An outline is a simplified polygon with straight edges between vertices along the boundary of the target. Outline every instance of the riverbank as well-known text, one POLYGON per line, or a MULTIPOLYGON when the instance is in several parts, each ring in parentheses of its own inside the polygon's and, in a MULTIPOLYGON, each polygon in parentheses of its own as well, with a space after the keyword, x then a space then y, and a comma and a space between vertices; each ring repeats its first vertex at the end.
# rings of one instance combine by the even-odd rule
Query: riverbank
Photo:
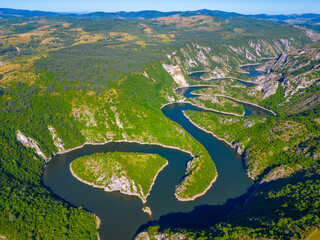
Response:
POLYGON ((205 72, 203 73, 210 72, 212 71, 210 70, 200 70, 198 71, 188 72, 187 75, 190 75, 196 73, 200 73, 205 72))
POLYGON ((278 116, 275 112, 269 109, 263 107, 257 104, 241 100, 239 100, 235 98, 224 95, 216 95, 214 96, 218 96, 226 98, 232 100, 236 102, 242 103, 254 106, 262 109, 271 113, 276 117, 278 116))
MULTIPOLYGON (((194 158, 195 155, 189 150, 183 149, 179 147, 175 146, 171 146, 160 143, 152 142, 154 143, 147 142, 143 142, 132 140, 118 140, 112 141, 114 140, 110 140, 100 143, 98 143, 86 142, 79 146, 61 151, 60 151, 53 155, 53 157, 56 155, 60 155, 79 149, 83 148, 85 146, 100 146, 105 145, 109 143, 122 143, 120 142, 127 143, 135 143, 143 145, 151 145, 163 147, 168 149, 172 149, 181 151, 186 153, 190 155, 191 158, 194 158)), ((98 186, 90 182, 85 181, 75 174, 75 173, 70 166, 70 170, 71 174, 77 179, 83 183, 90 185, 97 188, 105 188, 102 186, 98 186)), ((168 103, 160 107, 161 110, 162 108, 166 106, 171 104, 173 103, 168 103)), ((146 200, 140 198, 144 203, 145 201, 146 200)), ((138 196, 139 197, 138 195, 134 194, 134 196, 138 196)), ((198 193, 196 193, 197 197, 198 193)), ((52 159, 51 157, 50 160, 52 159)))
MULTIPOLYGON (((52 155, 54 156, 52 157, 48 160, 48 162, 56 155, 61 155, 75 150, 80 149, 87 145, 92 146, 98 146, 105 145, 109 143, 122 143, 120 142, 127 143, 135 143, 143 145, 149 145, 160 146, 165 148, 178 150, 184 152, 188 154, 192 157, 194 157, 194 155, 191 151, 180 148, 175 146, 171 146, 159 143, 142 142, 138 141, 130 140, 110 140, 102 143, 98 143, 86 142, 79 146, 65 150, 57 152, 57 153, 52 155)), ((169 103, 165 105, 172 104, 173 103, 169 103)))
MULTIPOLYGON (((270 113, 277 118, 278 114, 271 110, 254 103, 249 102, 241 100, 225 95, 218 94, 214 94, 213 96, 222 97, 239 103, 246 104, 259 108, 270 113)), ((180 103, 188 103, 201 109, 223 114, 237 116, 244 116, 245 112, 241 115, 234 113, 227 112, 221 111, 214 109, 207 108, 205 107, 201 107, 192 103, 188 101, 183 101, 185 102, 177 102, 180 103)), ((212 85, 192 85, 188 87, 179 87, 174 90, 176 91, 179 89, 195 87, 216 87, 212 85)), ((202 96, 206 96, 206 94, 196 94, 194 95, 198 97, 202 96)), ((168 105, 173 103, 169 103, 165 105, 168 105)))
MULTIPOLYGON (((212 187, 213 183, 217 180, 218 174, 219 173, 217 173, 213 180, 210 183, 206 189, 202 192, 193 196, 194 197, 187 198, 183 198, 179 197, 175 192, 175 197, 180 201, 185 202, 189 201, 193 201, 197 198, 202 196, 205 195, 208 190, 212 187)), ((193 124, 192 121, 191 123, 193 124)))
MULTIPOLYGON (((200 139, 198 140, 202 145, 213 140, 213 145, 209 144, 208 150, 211 156, 215 156, 216 151, 220 152, 221 148, 228 152, 227 157, 220 155, 218 159, 222 157, 219 161, 225 162, 221 169, 229 169, 232 165, 232 171, 227 170, 225 174, 220 174, 218 179, 215 173, 210 176, 202 187, 197 187, 198 180, 192 184, 196 189, 195 193, 180 195, 182 197, 192 196, 196 194, 197 199, 192 198, 188 199, 191 202, 185 202, 178 200, 174 194, 174 185, 171 183, 178 183, 185 173, 186 169, 185 163, 190 162, 189 155, 181 152, 145 145, 119 143, 106 145, 102 147, 85 147, 79 151, 75 151, 66 155, 58 156, 48 164, 44 180, 47 186, 51 188, 57 195, 86 208, 97 214, 101 218, 102 222, 100 233, 102 239, 110 237, 115 240, 120 234, 127 237, 121 239, 130 239, 141 225, 150 220, 148 215, 142 212, 141 199, 124 197, 122 200, 117 197, 121 193, 111 194, 107 194, 99 189, 90 187, 79 182, 70 174, 69 165, 72 159, 80 155, 95 152, 121 151, 122 149, 126 149, 130 152, 151 151, 164 156, 170 163, 157 177, 158 180, 152 189, 152 193, 146 204, 152 208, 152 214, 154 219, 158 219, 162 216, 175 212, 179 209, 179 212, 189 212, 197 206, 205 204, 220 205, 229 199, 242 194, 251 184, 243 171, 241 162, 236 159, 227 145, 221 143, 197 128, 182 116, 182 106, 173 105, 168 108, 163 109, 164 114, 174 121, 177 121, 186 131, 194 133, 198 136, 200 133, 200 139), (236 175, 236 183, 230 180, 230 176, 236 175), (117 226, 121 226, 124 232, 119 232, 117 226), (227 187, 231 191, 224 191, 227 187), (188 122, 187 126, 182 122, 188 122), (210 181, 215 184, 209 185, 210 181), (176 110, 171 111, 171 107, 176 110)), ((205 175, 216 171, 200 163, 202 167, 198 167, 205 175)), ((209 158, 205 157, 205 161, 209 162, 209 158)), ((194 151, 197 156, 198 152, 194 151)))
POLYGON ((173 90, 178 93, 177 91, 180 89, 188 88, 197 87, 205 87, 203 88, 208 87, 219 87, 219 85, 207 85, 203 84, 205 85, 191 85, 187 87, 178 87, 175 89, 173 90))
POLYGON ((247 64, 241 64, 237 66, 241 68, 243 67, 256 66, 258 66, 262 64, 260 63, 251 63, 247 64))
POLYGON ((215 113, 234 116, 240 117, 244 116, 245 113, 242 114, 242 115, 234 113, 227 112, 221 111, 214 109, 212 109, 200 106, 188 101, 183 101, 181 102, 177 102, 166 104, 167 105, 174 104, 178 103, 177 104, 181 103, 184 104, 189 104, 196 108, 200 109, 204 111, 214 112, 215 113))
MULTIPOLYGON (((189 116, 186 115, 185 111, 183 111, 184 116, 195 126, 199 129, 209 134, 211 134, 211 135, 219 140, 224 142, 232 148, 235 149, 235 146, 230 142, 225 139, 221 138, 214 133, 200 126, 191 120, 189 116)), ((253 180, 255 180, 251 175, 249 171, 248 170, 247 166, 244 163, 243 165, 248 177, 253 180)), ((243 157, 242 160, 244 161, 243 157)))
MULTIPOLYGON (((240 81, 250 84, 255 85, 259 85, 259 84, 253 81, 241 79, 234 77, 229 77, 225 76, 227 77, 213 78, 203 78, 201 75, 200 79, 191 78, 192 80, 197 81, 211 82, 216 81, 225 80, 229 79, 227 80, 234 80, 238 81, 242 82, 240 81)), ((239 72, 245 74, 249 74, 249 72, 239 72)), ((189 87, 196 86, 194 85, 189 85, 189 87)))
MULTIPOLYGON (((222 97, 226 98, 235 102, 251 105, 266 111, 274 115, 275 117, 278 116, 275 112, 269 109, 263 107, 257 104, 241 100, 225 95, 218 94, 214 94, 213 96, 222 97)), ((187 101, 183 103, 189 103, 194 106, 215 112, 226 114, 229 115, 240 116, 242 115, 237 114, 220 111, 213 109, 206 108, 204 107, 200 107, 190 102, 187 101)), ((195 87, 202 87, 200 86, 207 87, 214 87, 216 86, 208 85, 191 85, 187 87, 180 87, 176 88, 176 90, 179 89, 195 87)), ((202 96, 207 96, 204 94, 196 94, 197 97, 202 96)), ((173 103, 168 103, 171 104, 173 103)), ((167 103, 166 105, 168 105, 167 103)))
MULTIPOLYGON (((96 226, 97 230, 100 230, 101 224, 101 220, 96 214, 92 214, 96 217, 96 226)), ((97 240, 101 240, 100 236, 98 233, 97 240)))

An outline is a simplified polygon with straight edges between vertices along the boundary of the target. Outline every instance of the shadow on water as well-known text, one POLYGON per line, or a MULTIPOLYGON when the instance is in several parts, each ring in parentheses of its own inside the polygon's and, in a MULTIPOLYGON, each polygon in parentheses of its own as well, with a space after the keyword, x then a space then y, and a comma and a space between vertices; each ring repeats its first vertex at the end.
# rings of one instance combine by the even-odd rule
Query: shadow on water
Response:
MULTIPOLYGON (((184 175, 187 163, 192 157, 188 154, 178 150, 165 148, 158 145, 154 145, 120 142, 114 142, 101 145, 87 145, 67 153, 55 156, 47 165, 43 174, 43 182, 56 196, 69 202, 74 206, 82 206, 89 211, 98 215, 102 222, 100 232, 101 239, 131 239, 138 230, 157 222, 164 226, 191 228, 204 228, 226 219, 228 215, 237 205, 242 203, 251 190, 253 181, 247 177, 242 164, 240 156, 225 143, 218 140, 211 135, 202 131, 196 127, 183 115, 184 110, 202 111, 189 104, 183 103, 173 103, 162 108, 163 114, 180 125, 198 141, 203 145, 215 163, 219 174, 217 180, 205 195, 189 202, 180 202, 174 197, 175 187, 184 175), (152 222, 147 214, 140 209, 145 205, 137 197, 125 195, 118 192, 108 192, 82 183, 72 176, 69 166, 72 161, 80 156, 92 154, 96 152, 114 152, 132 152, 155 153, 167 159, 169 164, 164 170, 160 172, 147 200, 146 205, 152 209, 152 222)), ((248 109, 246 114, 256 114, 248 109)), ((194 90, 194 88, 187 90, 185 94, 194 90)))
POLYGON ((256 68, 257 67, 261 65, 262 64, 254 64, 250 65, 245 65, 240 67, 248 73, 244 73, 245 75, 250 76, 259 76, 260 74, 261 73, 257 71, 256 68))
POLYGON ((134 143, 110 143, 103 145, 88 145, 67 153, 55 156, 48 164, 43 175, 43 183, 50 188, 53 193, 75 206, 82 206, 89 211, 98 215, 102 222, 100 232, 101 239, 131 239, 142 224, 147 224, 150 220, 147 214, 143 213, 141 209, 144 205, 137 197, 125 195, 118 192, 109 192, 84 184, 73 177, 69 169, 70 162, 79 157, 97 152, 107 152, 111 151, 156 153, 169 160, 169 165, 159 174, 146 203, 152 210, 152 219, 168 224, 185 218, 181 225, 191 226, 193 217, 201 218, 202 213, 204 221, 200 224, 203 225, 211 218, 223 219, 232 209, 232 203, 236 204, 236 201, 231 201, 222 208, 217 207, 223 205, 229 199, 237 198, 246 192, 254 184, 246 175, 239 155, 225 143, 198 129, 185 118, 182 111, 187 110, 195 110, 190 104, 174 104, 165 106, 162 110, 167 117, 177 122, 207 149, 216 165, 219 175, 216 181, 204 196, 198 198, 194 201, 188 202, 180 202, 174 197, 175 188, 184 174, 187 163, 190 159, 190 155, 177 150, 164 148, 160 146, 134 143), (181 214, 194 211, 195 215, 181 214), (210 209, 210 214, 206 215, 210 209))
POLYGON ((137 230, 136 235, 140 232, 146 230, 149 226, 160 225, 160 231, 169 228, 186 228, 200 230, 208 228, 214 225, 223 221, 227 221, 229 214, 233 211, 240 205, 244 204, 246 200, 252 193, 256 188, 255 186, 251 186, 245 194, 233 199, 229 199, 222 205, 204 205, 196 206, 192 211, 187 213, 181 212, 170 213, 166 215, 161 216, 159 220, 155 221, 150 221, 146 224, 143 225, 137 230))
POLYGON ((235 81, 237 81, 242 84, 246 86, 247 87, 251 87, 259 85, 258 84, 251 82, 247 81, 243 81, 238 79, 235 81))
MULTIPOLYGON (((198 86, 196 87, 181 87, 176 89, 176 92, 182 95, 187 98, 194 98, 200 96, 200 94, 194 94, 191 92, 205 88, 209 87, 207 86, 198 86)), ((213 85, 212 87, 214 87, 213 85)))
POLYGON ((45 169, 43 176, 43 183, 54 193, 57 198, 66 200, 74 206, 81 206, 85 209, 98 215, 102 222, 100 233, 101 239, 130 239, 134 234, 140 225, 149 221, 148 215, 142 212, 141 208, 143 207, 141 200, 136 197, 122 194, 119 192, 106 192, 102 189, 95 188, 88 185, 84 184, 73 177, 69 170, 69 166, 72 161, 80 156, 92 154, 96 152, 133 152, 154 153, 158 154, 167 159, 170 163, 159 175, 156 183, 154 186, 148 199, 148 205, 153 206, 152 209, 157 217, 177 209, 190 211, 193 206, 183 206, 177 207, 178 203, 174 196, 175 185, 181 180, 185 170, 186 162, 192 158, 189 154, 173 149, 169 149, 156 145, 149 145, 145 144, 118 142, 120 143, 109 143, 102 145, 86 145, 79 149, 63 154, 57 155, 50 161, 45 169), (169 204, 167 208, 161 204, 169 204))
POLYGON ((188 74, 188 76, 192 79, 197 81, 201 81, 202 80, 201 76, 209 71, 198 71, 200 72, 196 72, 188 74))

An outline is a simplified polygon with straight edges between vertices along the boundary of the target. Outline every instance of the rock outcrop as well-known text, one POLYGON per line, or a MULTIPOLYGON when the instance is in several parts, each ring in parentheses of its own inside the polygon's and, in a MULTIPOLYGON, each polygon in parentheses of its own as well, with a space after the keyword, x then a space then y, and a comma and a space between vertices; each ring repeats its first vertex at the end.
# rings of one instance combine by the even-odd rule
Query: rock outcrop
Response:
POLYGON ((151 217, 152 216, 152 212, 150 208, 151 207, 145 206, 142 208, 142 211, 146 213, 151 217))
POLYGON ((185 240, 186 238, 186 236, 184 234, 180 233, 166 234, 168 233, 156 233, 152 236, 148 236, 150 235, 146 232, 141 232, 137 237, 136 235, 135 240, 148 240, 152 239, 161 240, 185 240))
POLYGON ((294 171, 293 169, 285 165, 281 166, 280 166, 273 169, 264 177, 260 183, 260 184, 265 183, 266 183, 277 180, 278 179, 284 178, 292 174, 294 171))
POLYGON ((265 82, 257 86, 256 89, 261 91, 265 94, 263 94, 263 99, 265 99, 274 94, 275 94, 279 85, 279 82, 275 81, 271 81, 269 82, 265 82))
POLYGON ((278 57, 273 65, 273 68, 276 69, 277 69, 283 65, 287 62, 287 54, 284 52, 282 52, 278 57))
POLYGON ((17 138, 20 143, 24 146, 26 147, 35 149, 36 152, 38 156, 42 157, 47 163, 48 159, 45 155, 41 150, 39 146, 38 142, 33 139, 29 137, 26 137, 19 129, 17 132, 17 138))
POLYGON ((171 76, 174 80, 179 86, 184 87, 189 86, 189 85, 186 80, 182 72, 181 68, 177 65, 176 66, 172 65, 168 65, 163 63, 162 65, 164 68, 171 76))
POLYGON ((105 191, 119 191, 125 194, 132 195, 138 195, 142 197, 142 198, 146 198, 145 197, 142 191, 141 186, 137 187, 134 181, 129 179, 127 177, 125 172, 121 172, 120 175, 121 176, 113 175, 111 178, 105 179, 104 183, 105 185, 105 191), (138 187, 139 189, 141 191, 138 191, 138 187))
POLYGON ((54 144, 57 148, 59 152, 66 150, 64 148, 64 144, 62 140, 60 139, 62 138, 59 138, 56 132, 56 129, 49 125, 48 126, 48 130, 50 131, 54 144))
POLYGON ((135 238, 135 240, 150 240, 149 234, 146 232, 140 232, 135 238))

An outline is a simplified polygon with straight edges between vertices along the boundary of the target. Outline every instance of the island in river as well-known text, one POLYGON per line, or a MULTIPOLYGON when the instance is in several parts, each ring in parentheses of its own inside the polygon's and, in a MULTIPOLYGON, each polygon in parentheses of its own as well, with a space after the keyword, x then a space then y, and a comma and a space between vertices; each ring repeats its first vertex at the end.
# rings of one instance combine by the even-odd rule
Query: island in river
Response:
POLYGON ((167 160, 156 154, 134 153, 112 152, 106 153, 96 153, 92 155, 83 156, 77 159, 70 164, 71 173, 79 180, 87 184, 100 188, 104 188, 106 192, 119 191, 124 194, 137 196, 145 203, 152 187, 158 174, 168 164, 167 160))

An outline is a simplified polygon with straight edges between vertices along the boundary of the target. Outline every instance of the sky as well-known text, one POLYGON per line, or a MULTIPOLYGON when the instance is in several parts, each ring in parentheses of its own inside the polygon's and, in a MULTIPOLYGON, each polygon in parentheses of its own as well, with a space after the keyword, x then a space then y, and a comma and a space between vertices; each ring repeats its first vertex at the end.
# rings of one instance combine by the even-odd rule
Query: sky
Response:
POLYGON ((86 12, 101 11, 105 12, 126 11, 154 10, 165 11, 178 11, 206 9, 215 10, 230 11, 246 14, 253 14, 264 13, 268 14, 319 13, 320 15, 320 0, 130 0, 50 0, 0 0, 0 8, 10 8, 32 10, 38 10, 60 12, 86 12))

